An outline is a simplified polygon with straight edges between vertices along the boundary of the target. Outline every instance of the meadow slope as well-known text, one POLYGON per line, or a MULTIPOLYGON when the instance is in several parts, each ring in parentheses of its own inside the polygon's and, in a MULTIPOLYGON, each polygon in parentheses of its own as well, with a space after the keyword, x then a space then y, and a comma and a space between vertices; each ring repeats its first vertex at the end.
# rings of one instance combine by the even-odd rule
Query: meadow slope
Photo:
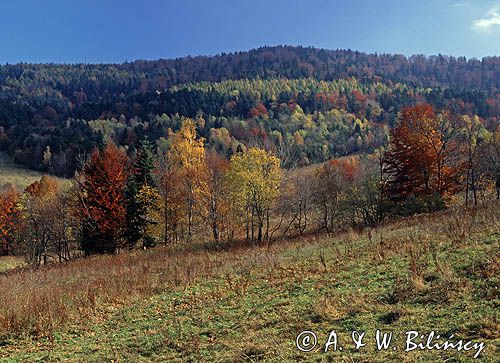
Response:
POLYGON ((433 330, 444 336, 485 342, 485 348, 480 357, 481 361, 494 362, 499 355, 500 336, 498 286, 500 227, 500 204, 494 203, 475 212, 454 210, 402 220, 370 231, 344 233, 334 236, 310 236, 266 246, 215 247, 211 245, 185 247, 177 246, 71 262, 62 266, 33 271, 14 272, 0 277, 0 323, 3 330, 0 336, 0 362, 248 362, 255 361, 278 362, 292 361, 397 362, 464 362, 473 360, 471 352, 441 351, 422 351, 404 352, 403 331, 416 330, 426 334, 433 330), (307 354, 295 348, 295 337, 303 330, 315 331, 322 345, 333 328, 338 332, 343 351, 323 353, 320 346, 307 354), (376 329, 394 332, 397 350, 375 351, 373 337, 376 329), (366 331, 368 344, 358 352, 349 342, 351 330, 366 331))
POLYGON ((27 169, 14 163, 10 157, 3 153, 0 153, 0 187, 6 184, 10 184, 18 189, 22 190, 31 183, 35 181, 40 179, 44 174, 39 172, 27 169))

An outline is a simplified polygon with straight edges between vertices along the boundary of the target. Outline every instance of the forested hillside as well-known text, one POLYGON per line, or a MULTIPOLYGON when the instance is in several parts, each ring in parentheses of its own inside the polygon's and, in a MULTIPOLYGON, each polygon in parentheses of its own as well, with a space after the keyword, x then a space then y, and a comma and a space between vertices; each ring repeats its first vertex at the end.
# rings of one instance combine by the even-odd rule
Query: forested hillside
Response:
POLYGON ((488 130, 497 128, 500 111, 500 58, 492 57, 481 60, 438 56, 433 57, 367 54, 348 50, 330 51, 311 48, 278 46, 210 57, 188 57, 174 60, 136 61, 131 63, 90 65, 24 64, 0 66, 0 150, 9 153, 17 162, 34 169, 68 177, 73 176, 82 157, 110 139, 133 154, 139 142, 146 136, 160 153, 168 149, 168 134, 179 130, 184 118, 195 118, 197 135, 206 139, 207 146, 226 157, 253 146, 266 149, 279 156, 284 167, 305 165, 361 151, 370 151, 387 144, 389 132, 402 108, 428 102, 437 112, 448 112, 451 116, 477 115, 488 130))

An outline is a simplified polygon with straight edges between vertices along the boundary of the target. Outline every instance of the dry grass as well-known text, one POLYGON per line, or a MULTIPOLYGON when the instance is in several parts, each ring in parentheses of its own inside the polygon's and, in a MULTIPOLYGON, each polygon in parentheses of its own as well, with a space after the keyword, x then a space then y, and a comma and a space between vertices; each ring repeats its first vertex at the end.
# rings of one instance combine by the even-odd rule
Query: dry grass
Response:
MULTIPOLYGON (((267 246, 247 246, 242 244, 223 249, 200 245, 161 247, 146 251, 128 252, 112 256, 98 256, 77 260, 61 265, 55 265, 36 270, 17 270, 0 276, 0 330, 3 338, 27 335, 35 337, 47 336, 66 327, 103 319, 112 311, 135 300, 143 299, 179 286, 187 287, 200 280, 218 276, 226 279, 226 286, 237 294, 244 295, 249 284, 250 272, 257 266, 261 273, 268 274, 270 283, 281 275, 293 274, 299 284, 302 271, 291 271, 280 268, 280 260, 286 250, 293 267, 294 249, 301 250, 296 256, 303 256, 310 247, 313 254, 308 272, 313 274, 334 273, 357 259, 367 257, 379 262, 402 253, 408 256, 408 276, 415 290, 426 290, 425 279, 429 261, 433 262, 438 273, 444 276, 443 283, 454 283, 446 264, 442 263, 433 252, 436 245, 445 243, 456 245, 455 234, 449 235, 451 226, 456 224, 456 211, 450 211, 427 216, 420 216, 401 221, 370 231, 365 245, 369 248, 358 249, 355 242, 364 239, 363 235, 350 231, 335 237, 344 241, 341 245, 328 249, 334 253, 327 256, 317 247, 323 244, 331 244, 332 238, 314 235, 267 246)), ((476 210, 474 222, 488 223, 490 231, 499 231, 498 205, 493 203, 490 207, 476 210)), ((317 308, 317 313, 332 318, 350 313, 327 301, 322 301, 317 308)), ((483 228, 471 222, 467 229, 467 238, 461 244, 473 243, 475 234, 483 228)), ((345 297, 347 302, 356 300, 356 306, 362 308, 368 304, 361 295, 345 297)), ((477 266, 480 273, 491 274, 492 266, 498 266, 498 259, 487 266, 477 266)))
POLYGON ((6 184, 10 184, 17 188, 22 190, 31 183, 35 181, 40 179, 43 175, 42 173, 26 169, 19 166, 14 163, 9 157, 2 153, 0 153, 0 187, 6 184))
POLYGON ((227 281, 238 289, 244 288, 244 278, 249 267, 256 264, 272 266, 276 264, 276 250, 286 248, 289 242, 278 246, 258 246, 242 251, 242 246, 232 248, 227 251, 198 251, 192 246, 183 250, 176 246, 170 248, 162 247, 147 251, 128 252, 117 255, 96 256, 72 261, 62 265, 55 265, 35 270, 15 270, 0 276, 0 330, 4 336, 0 338, 25 335, 37 337, 48 336, 62 327, 97 319, 104 316, 116 307, 135 300, 150 296, 180 285, 187 286, 200 278, 209 278, 216 275, 223 275, 226 271, 237 272, 242 278, 237 281, 227 281))

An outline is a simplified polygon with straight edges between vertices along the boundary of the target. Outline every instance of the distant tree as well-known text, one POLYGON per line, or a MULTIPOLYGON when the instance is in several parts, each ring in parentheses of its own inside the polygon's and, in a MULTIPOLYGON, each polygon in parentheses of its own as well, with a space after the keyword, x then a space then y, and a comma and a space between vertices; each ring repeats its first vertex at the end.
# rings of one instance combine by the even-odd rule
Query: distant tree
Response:
POLYGON ((286 224, 283 230, 284 235, 290 230, 301 235, 302 235, 310 225, 310 215, 313 209, 313 201, 314 193, 313 188, 314 182, 309 174, 297 170, 290 175, 286 176, 282 184, 280 196, 278 203, 278 208, 282 216, 289 215, 289 220, 286 224))
MULTIPOLYGON (((381 184, 380 171, 377 164, 366 160, 361 160, 356 176, 353 180, 351 189, 349 191, 347 201, 347 208, 355 212, 351 224, 354 226, 360 225, 364 227, 377 227, 383 220, 386 208, 382 188, 384 181, 381 184)), ((372 158, 379 159, 376 155, 367 157, 372 158)))

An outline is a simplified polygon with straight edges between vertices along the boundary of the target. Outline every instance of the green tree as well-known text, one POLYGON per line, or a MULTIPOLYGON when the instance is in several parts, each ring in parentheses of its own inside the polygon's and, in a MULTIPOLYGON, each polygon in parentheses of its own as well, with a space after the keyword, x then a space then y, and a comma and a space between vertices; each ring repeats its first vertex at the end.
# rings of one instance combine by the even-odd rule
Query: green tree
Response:
POLYGON ((150 247, 154 245, 157 236, 153 235, 154 226, 158 224, 157 215, 159 211, 159 195, 157 191, 157 184, 153 175, 154 165, 152 147, 151 143, 145 138, 141 143, 136 155, 131 176, 127 185, 127 237, 128 243, 131 248, 140 243, 145 247, 150 247))

